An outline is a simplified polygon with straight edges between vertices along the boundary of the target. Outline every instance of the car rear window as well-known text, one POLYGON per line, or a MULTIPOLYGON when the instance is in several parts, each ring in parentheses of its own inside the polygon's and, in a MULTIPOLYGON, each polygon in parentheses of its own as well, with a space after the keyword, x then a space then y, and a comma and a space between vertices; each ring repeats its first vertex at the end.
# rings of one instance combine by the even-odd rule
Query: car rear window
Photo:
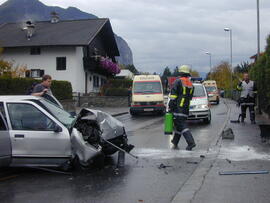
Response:
POLYGON ((206 96, 205 91, 202 85, 196 85, 195 84, 194 89, 195 87, 193 97, 202 97, 206 96))

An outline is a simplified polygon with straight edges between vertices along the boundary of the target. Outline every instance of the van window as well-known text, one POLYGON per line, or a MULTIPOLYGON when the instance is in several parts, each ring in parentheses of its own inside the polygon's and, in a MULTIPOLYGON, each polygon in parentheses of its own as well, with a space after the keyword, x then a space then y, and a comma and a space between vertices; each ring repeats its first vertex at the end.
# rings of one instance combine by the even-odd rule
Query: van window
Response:
POLYGON ((213 86, 207 86, 205 87, 207 92, 213 92, 217 91, 217 88, 213 86))
POLYGON ((162 93, 161 87, 161 83, 157 81, 158 82, 136 82, 134 83, 133 92, 136 93, 146 93, 144 94, 151 93, 162 93))
POLYGON ((195 87, 194 92, 193 97, 202 97, 206 96, 203 86, 199 85, 194 86, 194 89, 195 87))

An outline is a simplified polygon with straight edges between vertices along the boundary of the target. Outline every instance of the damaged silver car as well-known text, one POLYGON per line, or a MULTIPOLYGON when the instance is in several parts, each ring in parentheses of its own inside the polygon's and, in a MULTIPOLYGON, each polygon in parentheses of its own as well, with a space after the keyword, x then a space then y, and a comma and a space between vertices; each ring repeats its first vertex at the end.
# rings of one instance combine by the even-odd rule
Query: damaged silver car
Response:
POLYGON ((58 106, 44 98, 32 96, 0 96, 0 167, 7 166, 20 166, 65 167, 74 163, 85 167, 90 165, 96 156, 102 154, 106 156, 114 154, 120 149, 128 152, 134 147, 128 144, 128 141, 124 126, 121 122, 104 112, 85 108, 75 117, 58 106))

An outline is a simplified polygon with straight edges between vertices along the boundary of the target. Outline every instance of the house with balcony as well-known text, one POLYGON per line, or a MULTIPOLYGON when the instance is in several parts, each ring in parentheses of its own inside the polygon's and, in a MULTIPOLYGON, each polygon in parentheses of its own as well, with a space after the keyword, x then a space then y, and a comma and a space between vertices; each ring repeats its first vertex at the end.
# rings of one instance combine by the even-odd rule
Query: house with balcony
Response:
POLYGON ((9 23, 0 25, 0 46, 4 50, 0 57, 1 59, 12 62, 14 66, 18 65, 27 67, 26 77, 41 78, 43 74, 48 74, 52 76, 54 80, 65 80, 71 82, 73 91, 79 93, 89 93, 98 92, 100 88, 106 81, 108 77, 114 75, 117 67, 115 57, 120 55, 109 19, 97 19, 77 20, 61 21, 57 15, 53 14, 51 21, 33 22, 28 21, 25 23, 9 23), (115 65, 114 70, 103 66, 105 61, 115 65))

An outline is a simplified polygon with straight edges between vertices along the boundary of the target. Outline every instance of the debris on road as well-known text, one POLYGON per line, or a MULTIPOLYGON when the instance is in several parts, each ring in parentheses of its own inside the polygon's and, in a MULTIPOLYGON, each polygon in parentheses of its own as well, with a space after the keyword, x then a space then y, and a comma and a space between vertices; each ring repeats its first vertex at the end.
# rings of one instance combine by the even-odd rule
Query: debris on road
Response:
POLYGON ((229 159, 226 159, 227 162, 231 164, 233 162, 229 159))
POLYGON ((205 158, 205 155, 200 155, 200 158, 205 158))
POLYGON ((185 163, 190 164, 198 164, 198 162, 196 161, 188 161, 185 163))
POLYGON ((222 135, 222 139, 232 139, 233 140, 235 136, 234 135, 233 130, 230 128, 226 128, 228 129, 223 130, 222 135))
POLYGON ((258 171, 229 171, 219 172, 219 175, 241 175, 256 174, 269 174, 269 171, 264 170, 260 170, 258 171))
POLYGON ((158 169, 164 169, 169 167, 173 167, 169 165, 164 165, 162 162, 158 167, 158 169))

